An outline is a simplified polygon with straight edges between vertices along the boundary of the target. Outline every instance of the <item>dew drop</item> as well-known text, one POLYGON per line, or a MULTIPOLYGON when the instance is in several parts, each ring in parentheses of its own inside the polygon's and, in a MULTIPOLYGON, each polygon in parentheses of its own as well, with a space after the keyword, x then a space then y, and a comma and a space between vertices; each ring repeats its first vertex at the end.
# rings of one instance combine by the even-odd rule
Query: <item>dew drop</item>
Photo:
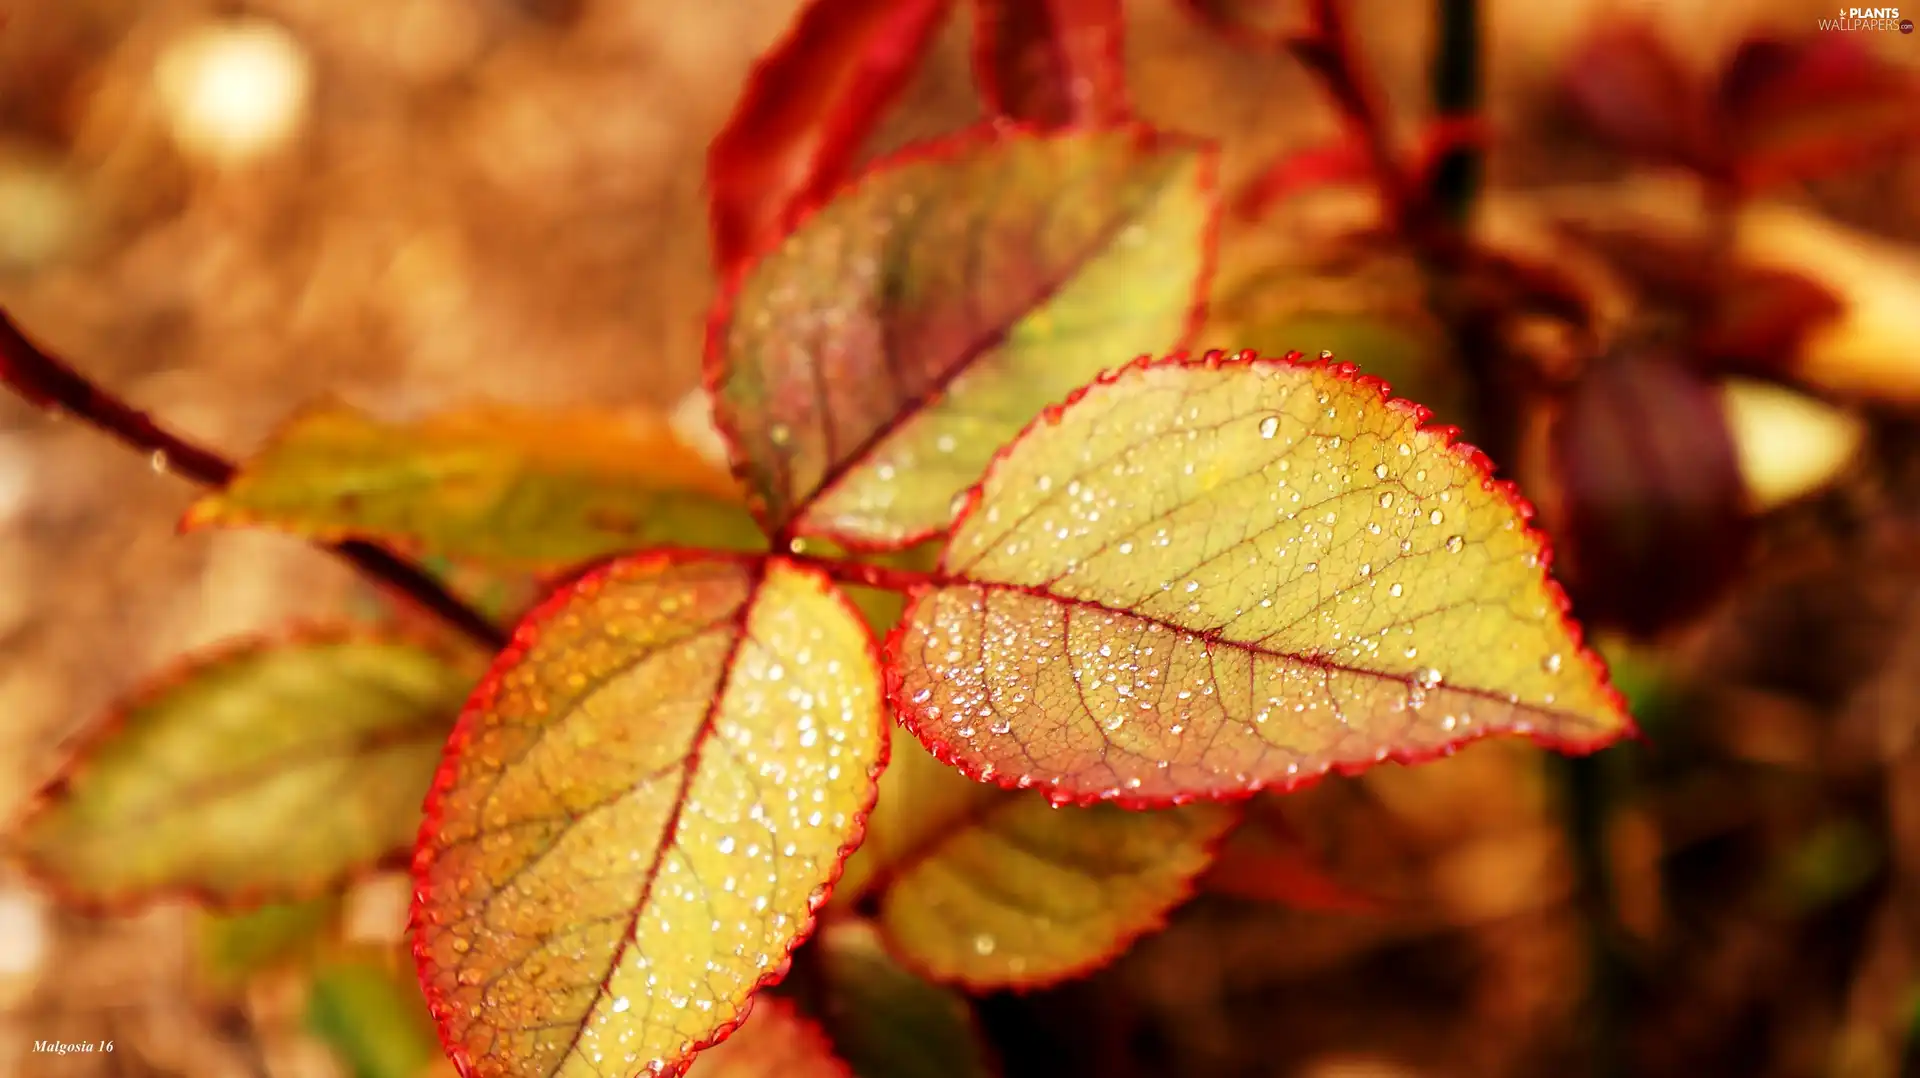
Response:
POLYGON ((776 447, 784 447, 790 444, 792 440, 792 430, 788 425, 781 423, 776 423, 769 429, 769 439, 776 447))
POLYGON ((1402 596, 1404 588, 1402 584, 1397 582, 1389 587, 1389 594, 1393 597, 1397 598, 1402 596))
POLYGON ((1429 515, 1430 524, 1437 525, 1442 523, 1444 519, 1443 513, 1438 509, 1433 509, 1429 515))
POLYGON ((993 936, 986 934, 977 934, 972 941, 974 951, 979 955, 985 956, 993 954, 997 946, 997 942, 993 936))
POLYGON ((1258 428, 1262 439, 1271 439, 1276 436, 1279 426, 1279 417, 1274 415, 1268 415, 1261 420, 1258 428))
POLYGON ((1389 470, 1386 464, 1380 463, 1375 466, 1373 473, 1377 479, 1386 479, 1389 470))
POLYGON ((1440 685, 1444 678, 1440 671, 1432 667, 1420 667, 1413 673, 1414 683, 1421 689, 1430 690, 1440 685))
POLYGON ((166 474, 170 467, 170 460, 165 450, 156 450, 149 456, 149 463, 152 470, 157 474, 166 474))
POLYGON ((1457 553, 1463 548, 1464 542, 1463 537, 1457 534, 1448 537, 1445 541, 1445 549, 1450 553, 1457 553))
POLYGON ((1557 673, 1561 670, 1563 662, 1562 656, 1558 653, 1554 653, 1547 656, 1542 663, 1542 668, 1549 673, 1557 673))
POLYGON ((1382 492, 1378 498, 1378 503, 1381 508, 1389 508, 1393 505, 1394 498, 1391 492, 1382 492))
POLYGON ((949 515, 956 517, 965 509, 970 492, 968 489, 962 489, 953 496, 949 504, 949 515))

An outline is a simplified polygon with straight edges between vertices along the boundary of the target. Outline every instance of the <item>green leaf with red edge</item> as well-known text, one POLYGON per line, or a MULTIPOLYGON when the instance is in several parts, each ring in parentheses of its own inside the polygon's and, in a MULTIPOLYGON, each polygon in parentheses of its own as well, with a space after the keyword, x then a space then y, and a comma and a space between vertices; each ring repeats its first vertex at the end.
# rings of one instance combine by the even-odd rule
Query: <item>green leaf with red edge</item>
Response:
POLYGON ((732 444, 737 469, 768 532, 819 536, 863 548, 898 548, 938 534, 950 524, 956 496, 977 480, 993 452, 1045 406, 1085 382, 1118 357, 1182 338, 1195 327, 1211 256, 1214 219, 1212 153, 1136 128, 1038 134, 991 127, 909 154, 877 168, 797 228, 784 245, 734 281, 717 308, 708 343, 707 383, 715 398, 715 420, 732 444))
POLYGON ((1603 747, 1633 729, 1623 704, 1565 612, 1565 597, 1547 575, 1545 541, 1526 525, 1532 509, 1448 428, 1422 427, 1427 414, 1346 365, 1214 354, 1136 363, 1051 410, 998 458, 957 522, 935 584, 921 588, 888 644, 890 693, 901 720, 942 758, 973 776, 1013 787, 1036 787, 1064 803, 1120 799, 1139 807, 1196 798, 1229 798, 1391 759, 1417 762, 1489 733, 1530 733, 1539 743, 1577 753, 1603 747))
POLYGON ((843 179, 865 139, 917 67, 952 0, 812 0, 799 13, 785 38, 761 58, 728 122, 710 144, 707 171, 715 265, 723 275, 786 232, 796 214, 827 195, 843 179))
POLYGON ((462 698, 473 683, 470 675, 433 650, 403 641, 319 632, 288 642, 252 642, 189 660, 172 676, 135 696, 97 730, 63 775, 46 788, 13 839, 29 867, 77 906, 114 909, 164 895, 189 894, 211 905, 230 907, 309 896, 404 853, 419 827, 419 806, 462 698))
POLYGON ((832 1045, 820 1029, 785 1000, 765 996, 754 1003, 750 1017, 730 1038, 702 1053, 688 1073, 691 1078, 854 1078, 855 1072, 834 1054, 832 1045))
POLYGON ((879 934, 868 921, 841 921, 824 927, 819 940, 818 1014, 836 1049, 859 1078, 989 1078, 998 1073, 968 1000, 953 990, 931 983, 899 965, 885 948, 879 934))
POLYGON ((860 836, 888 744, 872 636, 848 601, 817 571, 789 560, 661 551, 615 561, 558 592, 523 622, 460 718, 431 794, 415 858, 414 944, 422 981, 451 1058, 469 1078, 571 1075, 593 1068, 677 1073, 699 1049, 728 1035, 759 988, 778 979, 860 836))
POLYGON ((554 569, 617 552, 669 543, 735 549, 765 548, 731 478, 675 438, 664 416, 577 410, 532 411, 496 406, 446 413, 413 423, 387 423, 341 406, 324 406, 294 419, 225 489, 203 497, 188 512, 181 527, 264 526, 323 541, 363 539, 503 565, 554 569))
POLYGON ((1124 21, 1120 0, 975 0, 974 76, 987 110, 996 115, 1048 127, 1118 123, 1129 116, 1123 47, 1124 21))
POLYGON ((1009 791, 968 780, 943 765, 904 733, 897 738, 867 842, 849 864, 843 890, 848 899, 876 890, 879 926, 891 950, 906 965, 937 981, 958 983, 977 990, 1045 985, 1097 968, 1116 957, 1134 940, 1162 924, 1167 913, 1191 894, 1193 881, 1212 862, 1215 848, 1238 817, 1235 809, 1211 804, 1133 813, 1114 806, 1058 809, 1037 793, 1009 791))

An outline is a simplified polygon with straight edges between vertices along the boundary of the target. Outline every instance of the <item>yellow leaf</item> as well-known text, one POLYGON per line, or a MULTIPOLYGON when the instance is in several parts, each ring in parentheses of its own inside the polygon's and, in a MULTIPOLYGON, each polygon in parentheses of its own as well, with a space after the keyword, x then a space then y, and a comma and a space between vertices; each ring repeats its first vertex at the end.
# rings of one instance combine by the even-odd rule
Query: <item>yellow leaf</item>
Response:
POLYGON ((671 544, 741 549, 765 547, 730 477, 676 437, 664 416, 586 411, 532 411, 496 406, 443 414, 413 423, 385 423, 343 406, 326 406, 295 419, 223 490, 204 497, 189 510, 182 527, 264 526, 323 541, 370 539, 509 566, 558 567, 647 546, 671 544))
POLYGON ((923 588, 889 643, 894 703, 903 721, 941 757, 977 778, 1042 790, 1063 803, 1119 799, 1138 805, 1234 796, 1390 759, 1420 761, 1484 734, 1520 732, 1565 751, 1592 751, 1632 730, 1624 705, 1565 613, 1564 596, 1547 576, 1545 540, 1525 525, 1531 511, 1509 486, 1492 482, 1484 457, 1421 425, 1426 411, 1394 400, 1348 366, 1214 355, 1138 364, 1099 382, 1033 427, 998 459, 957 523, 934 586, 923 588), (1201 479, 1218 467, 1230 478, 1210 488, 1201 479))
POLYGON ((618 560, 553 597, 524 622, 461 718, 432 794, 415 861, 415 946, 424 986, 450 1055, 469 1078, 594 1078, 611 1073, 674 1072, 742 1019, 751 995, 780 977, 861 832, 886 752, 885 715, 870 634, 856 610, 816 571, 785 560, 661 553, 618 560))
POLYGON ((46 791, 16 837, 17 847, 33 869, 72 901, 83 906, 117 906, 161 894, 191 894, 213 905, 236 906, 308 896, 406 850, 420 825, 419 805, 470 678, 433 652, 404 642, 319 635, 292 643, 252 643, 188 662, 180 673, 125 705, 46 791))
POLYGON ((1166 913, 1189 896, 1194 879, 1211 864, 1216 846, 1239 815, 1232 808, 1210 804, 1151 811, 1128 811, 1112 806, 1056 808, 1037 792, 1015 792, 969 781, 925 752, 910 736, 897 739, 866 844, 849 865, 846 891, 879 888, 879 925, 895 955, 925 976, 979 990, 1044 985, 1099 967, 1163 921, 1166 913))

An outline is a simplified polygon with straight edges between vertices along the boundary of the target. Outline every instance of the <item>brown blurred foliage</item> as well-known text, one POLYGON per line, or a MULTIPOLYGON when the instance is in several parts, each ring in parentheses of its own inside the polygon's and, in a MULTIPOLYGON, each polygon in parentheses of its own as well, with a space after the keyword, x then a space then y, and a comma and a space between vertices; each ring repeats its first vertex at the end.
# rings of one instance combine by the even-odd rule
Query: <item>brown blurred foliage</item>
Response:
MULTIPOLYGON (((1490 743, 1420 769, 1392 768, 1261 803, 1363 909, 1298 909, 1245 897, 1205 896, 1107 972, 1070 987, 982 1004, 1011 1075, 1821 1075, 1890 1078, 1914 1066, 1920 980, 1920 365, 1920 280, 1920 157, 1889 100, 1920 65, 1920 39, 1858 40, 1855 63, 1800 46, 1826 5, 1666 3, 1651 24, 1598 24, 1615 5, 1487 3, 1487 188, 1477 228, 1499 242, 1467 264, 1456 294, 1422 297, 1362 193, 1336 117, 1289 58, 1211 34, 1182 7, 1283 31, 1298 23, 1284 3, 1129 4, 1129 94, 1148 121, 1226 141, 1230 190, 1290 157, 1321 182, 1270 194, 1267 222, 1229 230, 1221 282, 1309 309, 1317 333, 1376 318, 1412 358, 1390 380, 1456 394, 1455 375, 1501 349, 1531 357, 1503 386, 1507 467, 1562 536, 1580 613, 1634 634, 1603 637, 1648 740, 1573 768, 1520 746, 1490 743), (1756 442, 1717 403, 1729 374, 1789 383, 1845 420, 1817 439, 1776 411, 1756 442), (1762 470, 1831 457, 1815 481, 1761 500, 1762 470), (1494 328, 1471 315, 1524 297, 1540 309, 1494 328), (1480 330, 1429 343, 1435 322, 1480 330), (1701 182, 1661 185, 1676 167, 1701 182)), ((711 282, 701 167, 753 63, 793 16, 793 0, 690 5, 579 0, 0 0, 0 304, 89 371, 197 437, 244 452, 301 404, 328 393, 396 417, 479 399, 669 405, 693 386, 711 282), (309 70, 286 142, 235 160, 192 148, 162 70, 194 34, 241 19, 269 28, 309 70)), ((12 805, 58 761, 60 744, 118 693, 186 647, 363 602, 363 589, 314 551, 271 535, 172 536, 188 493, 96 437, 0 402, 0 790, 12 805)), ((51 954, 0 969, 0 1056, 16 1074, 320 1075, 345 1073, 301 1023, 306 981, 280 973, 235 989, 202 985, 183 908, 116 923, 49 913, 13 888, 0 946, 25 955, 43 917, 51 954), (26 1043, 50 1038, 115 1038, 112 1058, 25 1055, 26 1043)), ((1351 19, 1409 144, 1425 111, 1426 7, 1372 0, 1351 19)), ((965 20, 952 22, 867 154, 975 119, 965 20)), ((400 909, 386 880, 353 895, 347 935, 378 949, 398 938, 400 909)))

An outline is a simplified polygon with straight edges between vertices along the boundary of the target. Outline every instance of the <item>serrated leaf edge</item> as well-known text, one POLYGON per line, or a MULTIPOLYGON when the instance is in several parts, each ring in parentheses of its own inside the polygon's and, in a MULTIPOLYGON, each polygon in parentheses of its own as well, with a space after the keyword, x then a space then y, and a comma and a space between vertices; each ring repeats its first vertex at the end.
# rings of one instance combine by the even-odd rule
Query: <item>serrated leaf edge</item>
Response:
MULTIPOLYGON (((1220 202, 1220 150, 1212 141, 1168 131, 1140 122, 1048 128, 1041 124, 992 119, 948 136, 915 143, 875 162, 818 199, 794 208, 785 232, 774 236, 725 274, 708 318, 700 381, 709 402, 713 424, 727 450, 728 466, 756 522, 769 537, 780 531, 769 523, 767 507, 751 481, 744 442, 728 408, 722 406, 721 390, 728 374, 726 336, 738 297, 750 274, 837 199, 857 195, 865 185, 919 164, 946 162, 971 151, 1022 139, 1051 141, 1083 135, 1124 134, 1133 137, 1135 149, 1146 152, 1184 147, 1197 155, 1200 193, 1208 202, 1207 220, 1201 234, 1202 255, 1186 325, 1173 347, 1176 351, 1188 347, 1203 329, 1220 255, 1219 238, 1224 216, 1220 202)), ((885 543, 824 531, 794 532, 834 542, 856 556, 902 551, 947 533, 953 525, 944 528, 929 528, 885 543)), ((970 363, 924 396, 916 406, 898 415, 873 442, 874 446, 938 399, 970 363)), ((789 525, 803 518, 808 507, 833 488, 830 481, 791 509, 789 525)))
MULTIPOLYGON (((509 645, 498 653, 461 711, 423 806, 423 821, 409 867, 415 894, 409 908, 407 935, 416 970, 444 1054, 452 1061, 465 1047, 449 1044, 440 1016, 450 1004, 432 989, 433 964, 424 940, 422 906, 429 893, 417 880, 428 838, 440 824, 446 795, 456 776, 457 750, 464 748, 474 716, 489 707, 506 673, 516 667, 540 640, 543 626, 584 592, 593 589, 616 570, 627 566, 675 565, 688 562, 733 562, 753 567, 756 578, 742 609, 744 618, 758 597, 766 567, 776 561, 818 580, 833 599, 866 631, 868 657, 883 671, 877 705, 887 708, 886 682, 879 647, 870 626, 842 587, 814 566, 775 554, 765 556, 675 547, 653 549, 613 559, 576 578, 535 605, 514 627, 509 645)), ((878 795, 878 778, 890 761, 891 746, 883 717, 873 778, 864 804, 850 815, 848 835, 825 881, 813 893, 807 910, 800 916, 786 954, 772 964, 747 993, 740 1014, 685 1050, 685 1056, 653 1073, 654 1078, 680 1078, 701 1053, 727 1039, 750 1017, 756 997, 785 978, 791 967, 792 954, 812 937, 850 856, 859 848, 878 795)), ((717 703, 729 686, 736 656, 731 650, 714 698, 717 703)), ((604 976, 597 993, 606 991, 604 976)))
MULTIPOLYGON (((979 508, 985 487, 1014 449, 1042 425, 1051 425, 1096 387, 1110 385, 1135 372, 1164 367, 1281 367, 1325 371, 1358 387, 1375 390, 1383 407, 1408 415, 1418 431, 1440 436, 1443 448, 1480 480, 1482 489, 1505 501, 1521 522, 1521 536, 1535 545, 1547 598, 1567 632, 1574 659, 1585 665, 1622 721, 1621 729, 1583 742, 1533 733, 1525 734, 1534 744, 1568 756, 1588 755, 1617 742, 1641 737, 1624 697, 1612 683, 1604 660, 1586 641, 1581 625, 1571 617, 1570 599, 1550 572, 1553 552, 1549 538, 1532 524, 1536 510, 1512 481, 1494 478, 1492 461, 1479 449, 1459 439, 1459 427, 1427 424, 1434 414, 1422 404, 1393 396, 1385 380, 1361 373, 1357 365, 1327 357, 1307 359, 1299 351, 1276 357, 1245 350, 1233 353, 1213 349, 1198 357, 1179 350, 1158 358, 1144 354, 1127 365, 1106 371, 1036 417, 1020 434, 997 452, 979 482, 966 492, 954 521, 955 530, 979 508)), ((1116 804, 1131 809, 1166 808, 1201 800, 1240 801, 1266 789, 1283 793, 1296 790, 1330 773, 1351 777, 1386 761, 1411 766, 1450 756, 1467 745, 1490 737, 1513 736, 1519 732, 1503 726, 1475 729, 1430 751, 1393 750, 1371 760, 1347 764, 1329 764, 1275 781, 1258 781, 1206 798, 1195 795, 1164 797, 1073 795, 1040 783, 997 772, 985 774, 962 759, 949 743, 935 735, 904 691, 900 647, 914 606, 927 594, 944 586, 970 583, 964 576, 949 576, 943 550, 936 583, 918 585, 908 593, 907 612, 888 634, 882 651, 887 697, 897 719, 938 759, 976 781, 1013 789, 1039 789, 1058 805, 1116 804)), ((1019 587, 1005 588, 1056 601, 1068 600, 1019 587)))

